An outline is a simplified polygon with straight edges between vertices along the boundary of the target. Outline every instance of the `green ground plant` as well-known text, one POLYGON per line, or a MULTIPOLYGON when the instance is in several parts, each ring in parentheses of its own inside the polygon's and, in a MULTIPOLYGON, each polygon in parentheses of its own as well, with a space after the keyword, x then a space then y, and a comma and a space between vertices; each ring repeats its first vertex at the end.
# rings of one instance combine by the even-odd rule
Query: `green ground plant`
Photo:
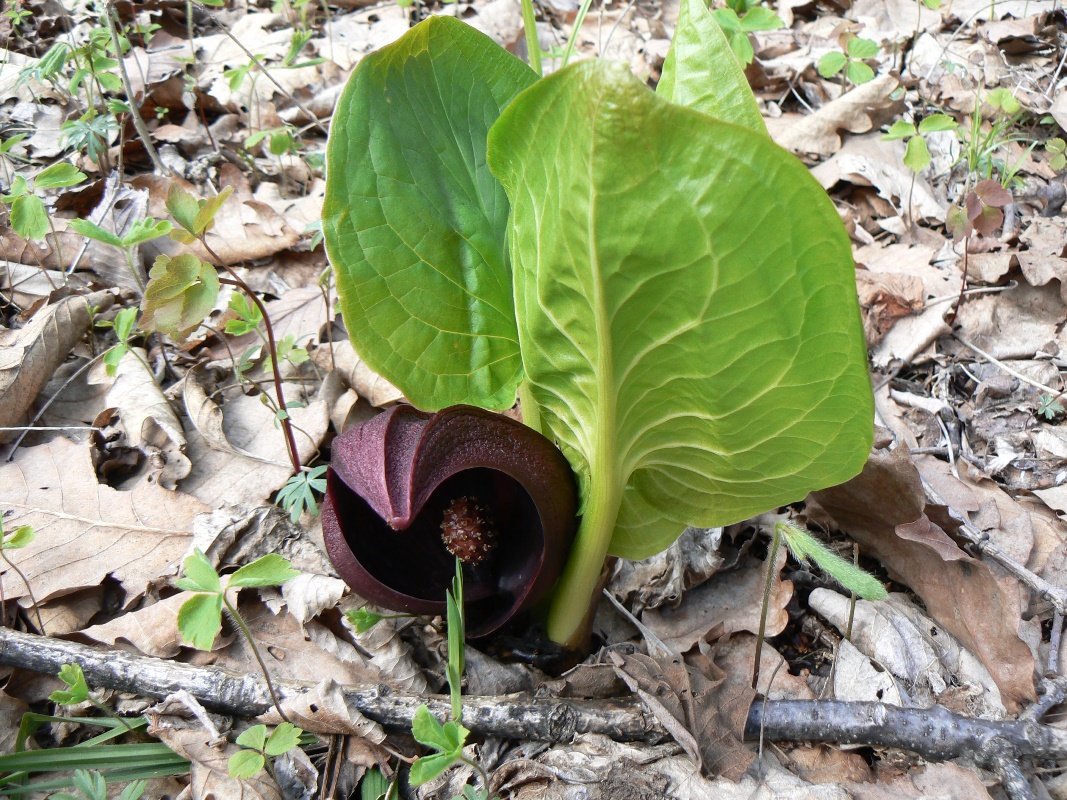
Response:
MULTIPOLYGON (((14 176, 8 194, 1 196, 0 201, 9 206, 9 216, 12 229, 20 236, 29 241, 43 241, 50 231, 60 269, 63 264, 61 246, 52 221, 45 208, 44 203, 36 193, 41 190, 73 187, 86 180, 87 176, 71 164, 65 161, 54 164, 43 170, 33 179, 32 184, 20 175, 14 176)), ((43 264, 38 256, 38 260, 43 269, 43 264)))
POLYGON ((755 52, 750 40, 750 34, 761 31, 777 30, 785 26, 784 21, 772 10, 762 5, 762 0, 726 0, 726 6, 713 10, 712 15, 721 28, 740 64, 747 66, 754 60, 755 52))
POLYGON ((925 137, 933 133, 958 129, 958 123, 948 115, 937 113, 922 118, 917 127, 914 123, 903 120, 897 120, 881 138, 886 141, 895 140, 904 140, 906 145, 903 161, 912 173, 907 202, 907 216, 909 225, 914 226, 915 222, 913 203, 913 197, 916 177, 930 165, 931 159, 928 145, 925 137))
POLYGON ((228 772, 231 778, 246 780, 255 776, 265 769, 277 785, 281 786, 272 765, 273 759, 283 755, 299 745, 303 731, 291 723, 283 722, 268 733, 267 725, 261 724, 254 725, 241 733, 236 740, 236 744, 241 747, 241 751, 231 756, 228 762, 228 772))
POLYGON ((252 651, 260 667, 276 710, 284 721, 290 721, 281 706, 269 672, 250 629, 228 594, 233 589, 276 586, 299 575, 284 558, 275 554, 265 555, 242 567, 230 576, 225 589, 217 572, 202 551, 196 549, 184 562, 183 575, 176 584, 178 588, 195 593, 180 608, 178 616, 178 628, 184 640, 199 650, 210 650, 222 627, 222 612, 224 608, 237 625, 252 651))
POLYGON ((872 40, 861 38, 850 32, 841 34, 840 39, 842 50, 829 52, 823 55, 818 62, 817 69, 820 75, 825 78, 830 78, 838 74, 842 75, 842 91, 845 91, 849 83, 857 86, 873 80, 875 73, 871 66, 865 62, 878 56, 880 49, 877 43, 872 40))
MULTIPOLYGON (((4 530, 3 519, 0 514, 0 557, 8 567, 17 574, 25 586, 35 612, 39 631, 41 635, 46 635, 45 629, 38 605, 33 593, 33 589, 28 579, 21 569, 9 558, 10 551, 24 548, 30 544, 37 538, 32 526, 26 525, 20 526, 9 533, 4 530)), ((4 591, 2 578, 0 580, 0 606, 6 613, 6 595, 4 591)))
POLYGON ((331 127, 323 227, 348 332, 365 363, 398 386, 417 407, 433 411, 459 402, 500 411, 520 398, 524 422, 557 442, 579 479, 581 524, 547 614, 547 635, 558 644, 580 648, 606 554, 643 559, 669 545, 689 523, 705 527, 741 520, 855 475, 866 459, 871 440, 872 404, 849 239, 830 200, 798 160, 772 143, 731 45, 700 0, 686 0, 656 94, 623 68, 600 60, 583 61, 543 78, 487 38, 454 19, 434 17, 360 63, 342 96, 331 127), (452 88, 446 99, 427 89, 445 82, 452 88))

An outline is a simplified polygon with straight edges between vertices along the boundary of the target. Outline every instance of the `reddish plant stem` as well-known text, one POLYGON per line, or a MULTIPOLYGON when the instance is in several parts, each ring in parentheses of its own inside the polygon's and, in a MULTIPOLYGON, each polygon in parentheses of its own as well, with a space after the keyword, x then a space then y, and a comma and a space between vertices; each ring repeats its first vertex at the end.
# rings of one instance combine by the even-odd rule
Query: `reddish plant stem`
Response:
POLYGON ((268 313, 263 304, 256 294, 229 266, 225 265, 219 257, 202 238, 201 241, 207 251, 232 278, 220 278, 220 282, 238 287, 253 301, 261 313, 271 355, 275 391, 279 409, 285 412, 280 420, 293 469, 293 474, 298 474, 301 470, 301 462, 287 409, 282 386, 282 379, 278 363, 278 354, 272 326, 268 313))

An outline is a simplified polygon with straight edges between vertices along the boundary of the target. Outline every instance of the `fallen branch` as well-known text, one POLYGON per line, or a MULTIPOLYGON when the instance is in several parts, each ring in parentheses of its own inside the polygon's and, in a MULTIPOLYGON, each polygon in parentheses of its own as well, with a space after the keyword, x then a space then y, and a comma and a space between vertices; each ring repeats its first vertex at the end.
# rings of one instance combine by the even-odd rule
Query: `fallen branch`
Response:
MULTIPOLYGON (((745 735, 750 740, 762 739, 776 741, 812 741, 900 748, 934 762, 965 757, 992 769, 1024 759, 1067 759, 1067 732, 1029 719, 1014 721, 993 721, 970 718, 941 708, 909 709, 878 703, 829 701, 759 701, 750 710, 745 735)), ((209 708, 236 716, 255 717, 267 712, 272 702, 262 677, 107 650, 0 628, 0 664, 55 675, 63 664, 75 662, 81 666, 90 685, 161 699, 183 688, 209 708)), ((641 701, 631 698, 600 700, 540 698, 519 695, 500 697, 464 696, 464 724, 477 734, 516 739, 565 743, 578 733, 598 733, 620 741, 662 742, 668 735, 641 701)), ((446 697, 411 694, 380 685, 342 690, 350 708, 386 726, 409 730, 417 707, 424 703, 444 717, 450 705, 446 697)), ((281 682, 276 685, 284 702, 312 690, 312 684, 281 682)))

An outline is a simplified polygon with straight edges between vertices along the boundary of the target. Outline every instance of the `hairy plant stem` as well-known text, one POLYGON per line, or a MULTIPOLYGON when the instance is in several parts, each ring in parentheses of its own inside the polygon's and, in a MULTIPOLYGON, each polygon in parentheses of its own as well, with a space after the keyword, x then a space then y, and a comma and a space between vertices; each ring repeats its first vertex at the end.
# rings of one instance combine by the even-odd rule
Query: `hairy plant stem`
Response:
POLYGON ((760 621, 757 637, 752 677, 752 688, 758 690, 758 682, 760 670, 761 652, 765 636, 770 597, 776 570, 777 555, 781 544, 781 535, 779 527, 775 525, 767 561, 767 572, 762 603, 760 621))
MULTIPOLYGON (((0 556, 7 565, 18 574, 26 587, 36 615, 39 629, 42 635, 47 635, 45 629, 38 605, 29 581, 20 568, 9 559, 4 549, 0 546, 0 556)), ((6 599, 0 594, 0 599, 6 606, 6 599)), ((0 586, 1 591, 3 586, 0 586)))
POLYGON ((279 698, 266 665, 261 655, 252 633, 234 605, 230 601, 224 592, 221 599, 227 611, 239 627, 243 635, 249 644, 262 672, 274 706, 281 718, 287 722, 291 721, 281 707, 279 698))
POLYGON ((536 15, 532 0, 521 0, 521 4, 525 39, 527 46, 529 64, 539 77, 543 74, 541 53, 536 26, 536 15))
POLYGON ((301 472, 301 462, 285 400, 278 360, 277 349, 272 326, 269 316, 262 302, 251 288, 228 266, 223 263, 221 259, 206 242, 206 237, 201 236, 201 241, 207 251, 232 278, 220 278, 220 282, 240 288, 257 307, 262 316, 271 355, 275 392, 281 416, 280 420, 292 466, 294 475, 301 472))
POLYGON ((103 15, 115 50, 115 58, 118 63, 120 77, 129 102, 133 124, 157 173, 164 175, 171 175, 170 171, 163 163, 151 140, 151 136, 137 107, 131 82, 125 65, 117 28, 116 12, 110 2, 105 6, 103 15))

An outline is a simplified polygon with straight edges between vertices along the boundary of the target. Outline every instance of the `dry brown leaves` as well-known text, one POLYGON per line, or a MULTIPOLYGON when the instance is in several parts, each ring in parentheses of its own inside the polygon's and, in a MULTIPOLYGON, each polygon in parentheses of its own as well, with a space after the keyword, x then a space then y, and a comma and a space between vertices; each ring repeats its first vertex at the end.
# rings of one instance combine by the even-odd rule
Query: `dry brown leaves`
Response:
POLYGON ((860 475, 841 486, 814 493, 813 497, 835 522, 858 542, 865 553, 877 559, 893 578, 909 586, 921 597, 932 617, 976 655, 993 677, 1010 712, 1019 709, 1024 703, 1035 700, 1033 654, 1019 632, 1026 600, 1016 579, 995 575, 988 565, 967 555, 927 514, 931 513, 941 522, 948 520, 942 508, 926 506, 920 475, 903 447, 892 450, 875 450, 860 475))
MULTIPOLYGON (((127 493, 98 483, 89 449, 65 439, 56 439, 46 444, 18 451, 13 462, 0 466, 0 507, 14 511, 5 521, 5 526, 32 525, 37 533, 36 541, 18 553, 18 564, 31 583, 37 600, 42 602, 96 586, 109 575, 118 581, 125 592, 124 606, 130 605, 150 587, 174 576, 191 544, 193 518, 210 509, 190 495, 165 490, 154 484, 142 483, 127 493)), ((3 573, 8 596, 24 597, 25 588, 9 569, 3 573)))

